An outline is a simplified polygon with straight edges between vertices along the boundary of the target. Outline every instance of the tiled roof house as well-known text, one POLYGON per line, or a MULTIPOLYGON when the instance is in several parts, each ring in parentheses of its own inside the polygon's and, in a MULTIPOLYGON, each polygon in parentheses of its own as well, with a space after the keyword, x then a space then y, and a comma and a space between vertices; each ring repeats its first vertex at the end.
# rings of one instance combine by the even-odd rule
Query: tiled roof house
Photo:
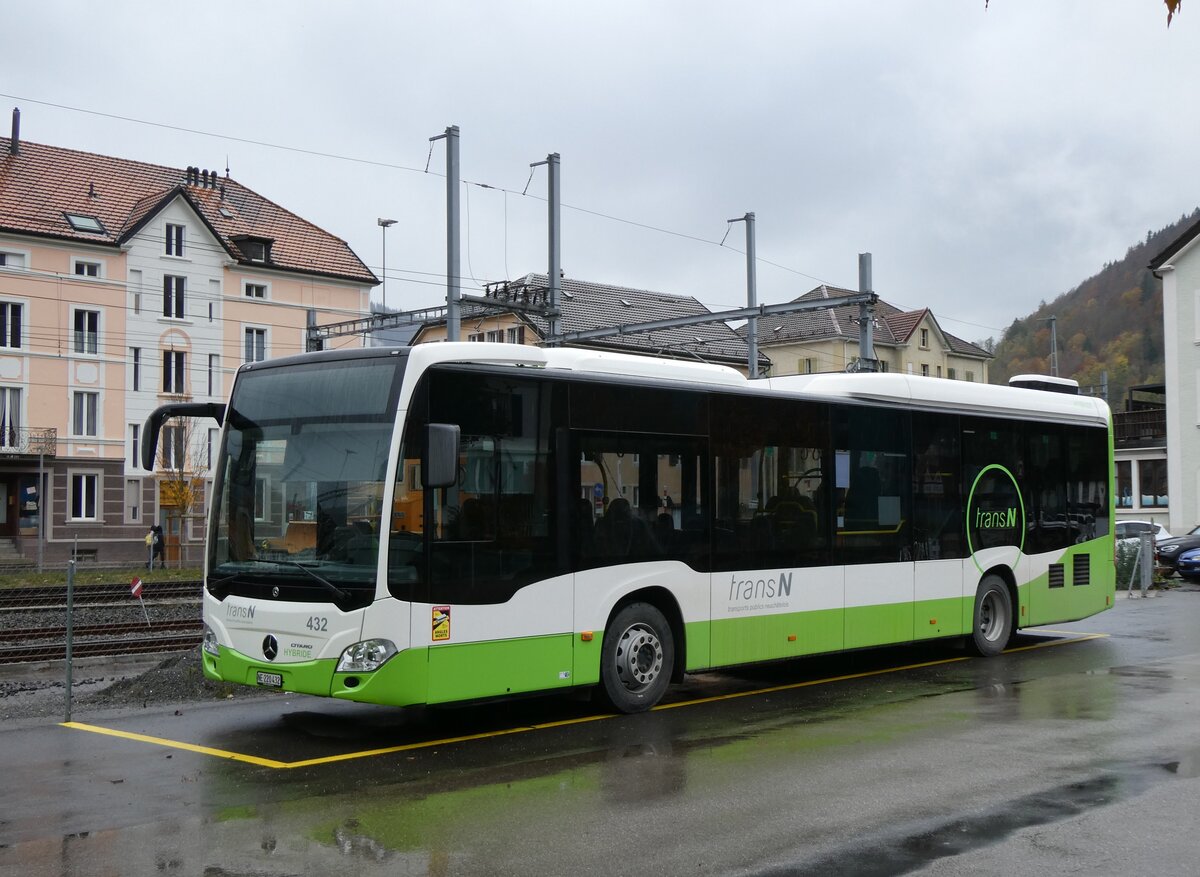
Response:
MULTIPOLYGON (((885 370, 987 383, 991 353, 943 330, 930 309, 904 311, 880 299, 876 304, 873 336, 876 358, 885 370)), ((801 373, 845 371, 859 356, 859 307, 850 305, 758 320, 758 339, 760 348, 771 360, 771 374, 777 376, 801 373)), ((795 300, 815 301, 854 294, 855 291, 821 285, 795 300)))
MULTIPOLYGON (((597 283, 566 277, 562 279, 561 332, 567 333, 708 314, 709 310, 694 297, 597 283)), ((729 365, 748 372, 748 353, 746 340, 722 321, 680 327, 609 336, 570 343, 575 346, 729 365)), ((538 344, 549 334, 545 317, 515 311, 489 314, 473 313, 467 310, 461 319, 461 341, 502 341, 538 344)), ((412 343, 445 340, 445 321, 424 325, 412 343)), ((542 290, 548 286, 548 276, 543 273, 531 273, 511 282, 508 286, 542 290)), ((760 354, 760 370, 766 368, 769 360, 760 354)))
POLYGON ((167 529, 169 557, 186 549, 198 562, 204 530, 202 513, 215 423, 164 431, 160 464, 153 473, 142 469, 135 450, 145 418, 154 407, 167 400, 224 401, 237 367, 246 361, 302 352, 307 323, 350 319, 368 312, 370 290, 379 281, 345 242, 230 178, 196 168, 180 169, 23 141, 14 123, 13 137, 0 139, 0 562, 62 562, 77 545, 80 556, 104 563, 142 559, 147 526, 160 523, 167 529), (177 483, 189 484, 190 514, 182 514, 177 483))

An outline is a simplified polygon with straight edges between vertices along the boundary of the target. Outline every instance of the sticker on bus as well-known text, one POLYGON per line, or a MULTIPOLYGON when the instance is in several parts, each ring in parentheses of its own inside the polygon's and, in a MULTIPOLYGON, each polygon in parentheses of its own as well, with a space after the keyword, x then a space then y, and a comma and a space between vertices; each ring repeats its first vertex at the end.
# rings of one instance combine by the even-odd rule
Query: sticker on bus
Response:
POLYGON ((432 609, 432 641, 446 641, 450 639, 450 606, 439 606, 432 609))

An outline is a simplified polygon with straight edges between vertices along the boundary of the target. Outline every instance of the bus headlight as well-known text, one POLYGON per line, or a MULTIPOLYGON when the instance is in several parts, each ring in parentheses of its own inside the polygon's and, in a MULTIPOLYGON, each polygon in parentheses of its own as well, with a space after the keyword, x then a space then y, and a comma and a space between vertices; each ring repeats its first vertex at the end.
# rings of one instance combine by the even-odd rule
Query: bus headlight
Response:
POLYGON ((391 641, 384 639, 371 639, 356 643, 346 648, 340 657, 336 668, 337 672, 356 672, 363 673, 377 670, 398 651, 391 641))
POLYGON ((204 625, 202 644, 202 650, 206 653, 215 657, 219 657, 219 648, 217 638, 215 633, 208 625, 204 625))

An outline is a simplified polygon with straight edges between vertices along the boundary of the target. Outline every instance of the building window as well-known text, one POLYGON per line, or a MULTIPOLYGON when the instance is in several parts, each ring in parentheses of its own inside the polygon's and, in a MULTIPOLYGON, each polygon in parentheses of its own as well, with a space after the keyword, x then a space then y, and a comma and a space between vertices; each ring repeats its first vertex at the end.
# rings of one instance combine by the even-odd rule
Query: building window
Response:
POLYGON ((486 338, 488 342, 493 342, 500 343, 504 341, 503 330, 489 330, 486 334, 486 338))
POLYGON ((140 315, 142 302, 142 273, 140 270, 132 269, 128 273, 128 287, 131 291, 132 311, 134 315, 140 315))
POLYGON ((942 367, 943 366, 940 365, 936 366, 936 377, 941 378, 942 376, 942 367))
POLYGON ((965 380, 969 382, 974 382, 975 379, 973 371, 965 371, 965 380))
POLYGON ((925 377, 930 376, 929 364, 921 363, 921 375, 925 377))
POLYGON ((23 306, 17 303, 5 302, 0 302, 0 347, 14 349, 22 348, 22 314, 23 306))
POLYGON ((1132 465, 1130 461, 1116 461, 1116 504, 1118 508, 1132 509, 1133 503, 1132 465))
POLYGON ((140 391, 140 348, 132 347, 130 351, 132 370, 132 391, 140 391))
POLYGON ((485 337, 483 333, 470 333, 468 336, 468 342, 476 342, 480 343, 484 341, 485 337))
POLYGON ((163 393, 182 395, 186 392, 185 382, 186 368, 186 354, 182 351, 164 351, 163 357, 162 384, 163 393))
POLYGON ((184 441, 185 437, 183 428, 175 425, 163 426, 161 448, 162 467, 167 470, 177 471, 183 468, 185 457, 184 441))
POLYGON ((246 282, 244 285, 244 296, 251 298, 262 299, 266 298, 267 290, 267 286, 263 284, 246 282))
POLYGON ((929 349, 929 334, 928 329, 922 328, 920 331, 920 347, 923 349, 929 349))
POLYGON ((74 260, 74 274, 80 276, 97 278, 101 277, 101 263, 93 261, 79 260, 74 260))
POLYGON ((93 521, 97 519, 97 497, 99 476, 95 474, 72 474, 70 478, 71 484, 70 513, 72 520, 89 520, 93 521))
POLYGON ((74 314, 74 341, 73 348, 75 353, 96 354, 98 350, 99 322, 100 315, 99 311, 81 310, 76 310, 74 314))
POLYGON ((0 388, 0 448, 19 448, 20 442, 21 388, 0 388))
POLYGON ((259 328, 246 328, 245 333, 245 362, 258 362, 266 359, 265 350, 266 330, 259 328))
POLYGON ((183 319, 185 315, 185 298, 186 278, 182 276, 164 275, 163 290, 163 316, 183 319))
POLYGON ((140 425, 136 424, 130 424, 130 461, 129 468, 136 469, 140 468, 139 464, 140 452, 140 425))
POLYGON ((25 265, 25 255, 22 253, 4 252, 0 252, 0 268, 23 268, 25 265))
POLYGON ((213 466, 215 450, 217 449, 219 438, 219 430, 210 428, 207 432, 206 461, 206 465, 207 469, 211 470, 213 466))
POLYGON ((1138 461, 1138 475, 1141 506, 1145 508, 1164 508, 1168 506, 1167 474, 1167 461, 1163 459, 1138 461))
POLYGON ((208 354, 207 384, 207 395, 211 396, 215 395, 219 389, 219 357, 215 354, 208 354))
POLYGON ((525 343, 525 326, 518 326, 516 327, 511 327, 506 330, 506 339, 508 343, 521 344, 525 343))
POLYGON ((140 518, 141 482, 139 479, 126 479, 126 486, 125 494, 126 504, 126 521, 132 523, 138 522, 140 518))
POLYGON ((947 367, 947 375, 948 379, 952 380, 956 380, 956 369, 953 367, 947 367))
POLYGON ((98 436, 97 418, 98 406, 98 393, 81 391, 76 391, 73 395, 73 406, 72 435, 77 436, 98 436))
POLYGON ((263 478, 256 478, 255 484, 254 503, 254 517, 256 521, 264 521, 269 520, 269 512, 270 508, 269 503, 270 492, 268 479, 263 478))
POLYGON ((165 255, 172 256, 182 257, 184 254, 184 233, 185 227, 182 225, 166 223, 165 244, 165 255))

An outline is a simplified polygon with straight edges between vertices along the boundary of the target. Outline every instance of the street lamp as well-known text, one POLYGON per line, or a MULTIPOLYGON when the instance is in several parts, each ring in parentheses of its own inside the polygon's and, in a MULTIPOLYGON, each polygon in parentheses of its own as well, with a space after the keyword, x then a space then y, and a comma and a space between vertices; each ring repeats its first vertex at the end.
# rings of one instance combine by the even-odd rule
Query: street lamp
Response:
POLYGON ((391 219, 378 218, 377 223, 382 229, 382 299, 383 307, 386 312, 386 234, 387 228, 395 224, 397 220, 391 219))

